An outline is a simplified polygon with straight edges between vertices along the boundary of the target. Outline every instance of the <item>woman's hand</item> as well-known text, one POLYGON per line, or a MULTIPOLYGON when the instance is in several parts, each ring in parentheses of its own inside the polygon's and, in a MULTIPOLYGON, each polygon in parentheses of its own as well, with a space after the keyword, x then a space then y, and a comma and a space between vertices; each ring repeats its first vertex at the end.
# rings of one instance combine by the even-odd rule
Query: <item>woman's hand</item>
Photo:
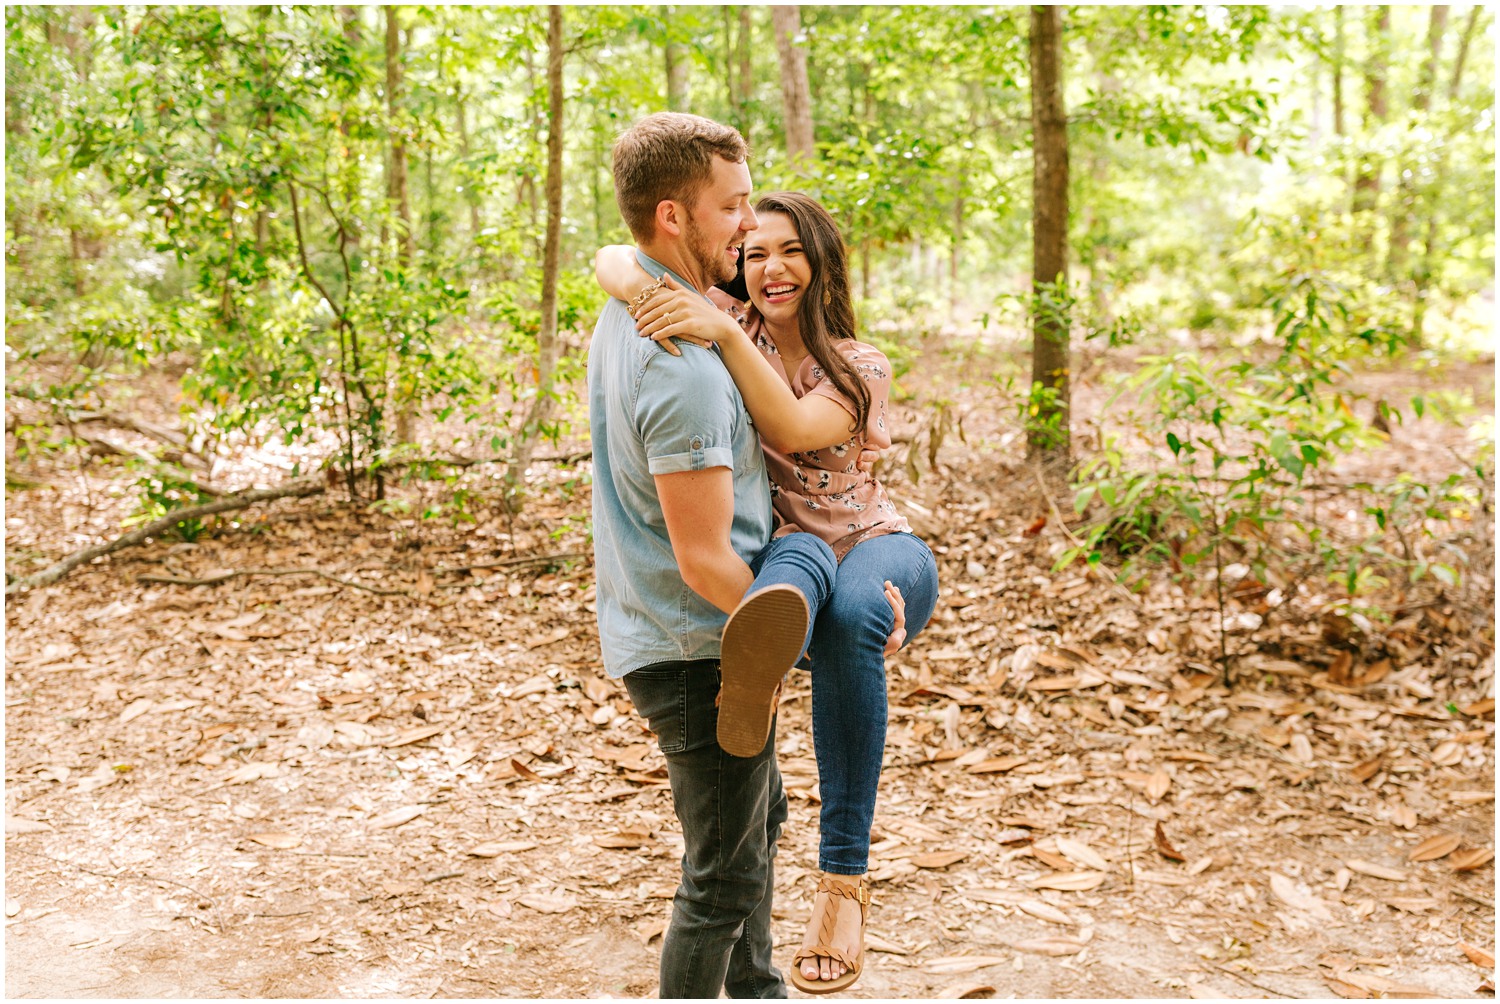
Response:
POLYGON ((669 339, 682 338, 703 346, 741 334, 743 330, 733 318, 694 291, 684 289, 668 274, 663 288, 654 294, 636 317, 637 330, 643 336, 657 341, 666 351, 679 356, 680 352, 669 339))
POLYGON ((898 587, 887 579, 884 584, 885 595, 892 608, 895 618, 893 629, 886 642, 884 650, 884 655, 888 656, 899 650, 906 640, 907 633, 905 626, 904 599, 898 587))

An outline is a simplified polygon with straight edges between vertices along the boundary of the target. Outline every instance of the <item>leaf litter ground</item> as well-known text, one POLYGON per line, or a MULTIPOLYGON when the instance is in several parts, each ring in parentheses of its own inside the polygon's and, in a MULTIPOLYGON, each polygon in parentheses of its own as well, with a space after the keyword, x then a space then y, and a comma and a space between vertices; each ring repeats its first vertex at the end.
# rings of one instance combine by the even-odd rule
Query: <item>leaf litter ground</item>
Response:
MULTIPOLYGON (((6 977, 10 996, 602 997, 651 995, 681 847, 661 759, 620 688, 600 675, 585 524, 589 492, 572 471, 537 468, 537 499, 520 518, 482 507, 472 527, 377 513, 329 497, 276 503, 192 544, 163 541, 122 553, 6 604, 6 977), (143 573, 201 579, 243 569, 281 569, 196 587, 135 581, 143 573), (363 591, 306 569, 389 591, 363 591)), ((1232 689, 1221 682, 1212 592, 1162 579, 1134 599, 1079 568, 1052 570, 1065 541, 1025 464, 1009 409, 991 386, 955 387, 962 360, 931 353, 907 381, 918 391, 942 385, 963 430, 938 441, 936 469, 910 480, 941 428, 914 403, 899 409, 898 448, 881 472, 941 560, 942 599, 931 627, 890 666, 891 727, 872 857, 875 898, 866 975, 849 997, 1189 997, 1487 995, 1493 971, 1493 534, 1489 507, 1451 533, 1472 559, 1464 586, 1384 595, 1386 623, 1319 617, 1319 597, 1245 636, 1232 689)), ((10 498, 6 537, 13 569, 106 537, 125 514, 123 474, 55 459, 10 466, 36 480, 10 498)), ((783 966, 802 937, 816 863, 818 792, 806 675, 795 674, 783 697, 777 743, 793 810, 778 857, 776 931, 783 966)), ((1438 481, 1465 432, 1427 420, 1401 426, 1389 450, 1343 461, 1348 481, 1411 470, 1438 481)), ((419 507, 439 489, 409 484, 393 489, 419 507)), ((1096 411, 1103 393, 1084 383, 1075 413, 1096 411)), ((1478 370, 1448 374, 1454 386, 1490 386, 1478 370)), ((494 493, 493 471, 473 470, 465 486, 494 493)))

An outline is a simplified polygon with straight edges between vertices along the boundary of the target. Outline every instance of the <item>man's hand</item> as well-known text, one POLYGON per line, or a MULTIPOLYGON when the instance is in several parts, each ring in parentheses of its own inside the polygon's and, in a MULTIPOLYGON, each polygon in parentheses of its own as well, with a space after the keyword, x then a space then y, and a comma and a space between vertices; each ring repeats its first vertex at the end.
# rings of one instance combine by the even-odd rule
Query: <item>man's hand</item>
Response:
POLYGON ((905 626, 904 599, 898 587, 887 579, 884 584, 885 595, 892 608, 895 618, 894 627, 885 644, 884 655, 888 656, 899 650, 905 642, 907 633, 905 626))

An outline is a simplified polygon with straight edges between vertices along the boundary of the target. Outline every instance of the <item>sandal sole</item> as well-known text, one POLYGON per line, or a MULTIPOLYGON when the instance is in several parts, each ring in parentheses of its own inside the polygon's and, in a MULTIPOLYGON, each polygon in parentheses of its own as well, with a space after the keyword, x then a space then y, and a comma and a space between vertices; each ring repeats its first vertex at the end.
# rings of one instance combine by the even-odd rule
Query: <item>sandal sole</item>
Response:
POLYGON ((758 756, 765 748, 775 710, 774 697, 777 688, 800 654, 810 618, 807 603, 801 592, 790 586, 769 586, 746 597, 730 616, 722 636, 720 662, 722 693, 718 710, 717 735, 719 745, 730 755, 745 758, 758 756))

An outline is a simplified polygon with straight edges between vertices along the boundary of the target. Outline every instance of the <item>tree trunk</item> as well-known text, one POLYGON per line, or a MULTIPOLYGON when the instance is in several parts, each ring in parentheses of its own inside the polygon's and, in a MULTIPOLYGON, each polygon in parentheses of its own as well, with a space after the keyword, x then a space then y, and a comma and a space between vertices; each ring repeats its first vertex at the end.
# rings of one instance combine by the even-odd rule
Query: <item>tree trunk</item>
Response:
MULTIPOLYGON (((1411 221, 1418 207, 1418 174, 1422 169, 1420 162, 1398 166, 1398 196, 1392 209, 1391 236, 1388 263, 1390 277, 1399 281, 1407 277, 1411 221)), ((1435 5, 1430 8, 1428 35, 1428 52, 1421 66, 1412 98, 1413 116, 1408 119, 1408 142, 1411 138, 1409 126, 1423 124, 1430 107, 1448 14, 1447 5, 1435 5)))
POLYGON ((752 53, 753 31, 752 8, 747 5, 741 5, 738 10, 739 28, 737 42, 737 55, 738 103, 740 120, 739 129, 747 144, 750 142, 751 131, 750 106, 754 92, 754 78, 752 53))
MULTIPOLYGON (((1373 20, 1370 26, 1370 51, 1365 71, 1367 111, 1365 123, 1365 132, 1367 137, 1380 128, 1387 118, 1386 84, 1390 19, 1389 5, 1380 5, 1373 8, 1373 20)), ((1382 164, 1372 150, 1366 150, 1355 181, 1354 208, 1356 212, 1375 209, 1381 185, 1380 178, 1382 164)))
POLYGON ((772 11, 775 36, 781 71, 781 84, 786 134, 786 147, 789 160, 794 164, 810 164, 815 156, 814 135, 805 47, 795 43, 801 32, 799 7, 793 6, 773 6, 772 11))
POLYGON ((563 86, 563 7, 551 4, 548 8, 548 51, 547 74, 548 103, 547 168, 544 186, 547 216, 543 260, 543 283, 541 297, 541 317, 538 335, 537 391, 517 445, 516 456, 507 474, 506 485, 514 509, 539 435, 551 416, 554 402, 554 381, 561 348, 558 333, 558 285, 560 269, 563 196, 564 91, 563 86))
MULTIPOLYGON (((340 114, 339 127, 343 149, 341 159, 340 188, 345 207, 353 207, 358 200, 361 180, 359 161, 354 154, 351 134, 355 116, 347 107, 340 114)), ((353 58, 357 58, 363 43, 360 19, 360 8, 352 6, 340 6, 339 11, 344 41, 353 58)), ((361 237, 356 214, 347 211, 341 218, 341 237, 357 261, 361 237)))
MULTIPOLYGON (((482 229, 480 210, 479 194, 472 177, 466 173, 463 178, 465 200, 468 208, 471 246, 476 241, 482 229)), ((464 92, 459 92, 456 104, 456 119, 460 142, 460 155, 466 162, 472 153, 468 124, 468 95, 464 92)))
MULTIPOLYGON (((671 39, 670 32, 663 42, 664 65, 666 86, 666 107, 672 111, 685 111, 687 106, 688 63, 682 46, 671 39)), ((664 23, 671 24, 674 9, 670 4, 662 7, 664 23)))
POLYGON ((1030 57, 1032 91, 1033 159, 1033 352, 1032 383, 1035 396, 1028 435, 1028 456, 1050 461, 1066 461, 1070 453, 1069 430, 1070 375, 1069 322, 1061 303, 1067 284, 1067 248, 1069 152, 1063 87, 1060 7, 1035 5, 1031 8, 1030 57))
MULTIPOLYGON (((415 252, 415 237, 411 214, 405 129, 406 123, 401 107, 403 95, 402 42, 396 7, 385 4, 385 84, 388 128, 390 139, 390 171, 387 184, 387 200, 396 215, 396 260, 400 268, 408 267, 415 252)), ((405 356, 399 356, 391 370, 395 385, 392 389, 396 411, 395 443, 411 443, 414 439, 414 400, 404 389, 409 381, 409 364, 405 356)), ((376 490, 377 498, 383 498, 383 481, 377 479, 376 490)))
POLYGON ((1334 5, 1335 35, 1333 56, 1332 73, 1333 129, 1336 136, 1345 136, 1345 108, 1343 90, 1343 67, 1345 56, 1345 26, 1344 9, 1342 5, 1334 5))
POLYGON ((956 323, 960 294, 960 272, 964 234, 966 200, 963 193, 964 174, 960 172, 955 177, 955 192, 953 204, 951 247, 949 262, 949 320, 956 323))
MULTIPOLYGON (((1414 303, 1412 347, 1420 349, 1425 342, 1424 329, 1429 293, 1441 249, 1438 231, 1437 212, 1428 212, 1426 221, 1421 254, 1414 275, 1414 303)), ((1459 96, 1468 50, 1477 27, 1483 8, 1477 4, 1472 7, 1461 35, 1452 73, 1450 77, 1446 96, 1450 105, 1456 102, 1459 96)), ((1440 146, 1433 169, 1434 177, 1441 179, 1445 176, 1447 163, 1447 140, 1451 140, 1453 127, 1440 146)))
POLYGON ((402 94, 401 33, 395 5, 387 5, 383 7, 385 20, 385 83, 390 149, 390 173, 387 180, 387 198, 399 221, 397 259, 402 266, 408 263, 415 249, 409 198, 407 157, 404 121, 399 118, 402 94))

